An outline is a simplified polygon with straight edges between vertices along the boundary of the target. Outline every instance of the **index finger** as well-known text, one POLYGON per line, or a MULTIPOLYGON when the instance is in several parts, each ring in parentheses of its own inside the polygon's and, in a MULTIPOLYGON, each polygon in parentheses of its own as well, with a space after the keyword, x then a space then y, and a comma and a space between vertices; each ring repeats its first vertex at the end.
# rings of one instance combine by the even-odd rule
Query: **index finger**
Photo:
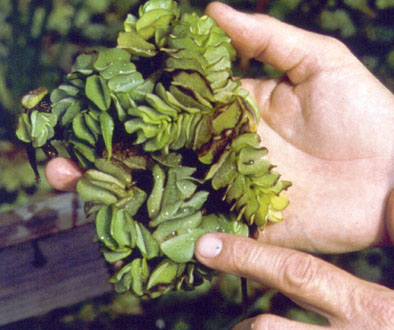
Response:
POLYGON ((266 15, 258 14, 248 14, 237 11, 226 5, 218 2, 213 2, 207 7, 206 11, 230 37, 234 46, 241 57, 253 58, 267 63, 282 71, 286 72, 290 80, 294 83, 299 83, 306 79, 312 74, 318 71, 322 68, 326 68, 333 64, 343 63, 344 60, 343 55, 350 53, 344 45, 335 39, 307 31, 285 23, 266 15))
POLYGON ((342 306, 349 306, 349 302, 363 293, 359 289, 361 281, 349 274, 319 259, 307 254, 292 250, 263 244, 246 237, 216 233, 202 236, 197 242, 195 252, 199 261, 210 267, 223 272, 229 273, 254 280, 281 292, 302 306, 323 315, 332 320, 346 319, 347 309, 342 306))

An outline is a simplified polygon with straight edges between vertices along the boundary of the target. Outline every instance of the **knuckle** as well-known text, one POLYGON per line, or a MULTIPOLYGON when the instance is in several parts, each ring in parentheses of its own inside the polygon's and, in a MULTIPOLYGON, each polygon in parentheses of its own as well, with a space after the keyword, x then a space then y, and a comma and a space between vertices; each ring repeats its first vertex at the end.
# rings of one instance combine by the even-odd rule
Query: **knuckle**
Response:
POLYGON ((245 244, 245 242, 241 240, 240 241, 236 240, 237 241, 232 242, 231 249, 231 253, 229 254, 230 258, 229 262, 232 269, 235 273, 240 274, 245 274, 250 275, 254 272, 254 268, 260 264, 259 260, 261 260, 260 255, 261 257, 261 252, 258 246, 255 245, 245 244))
POLYGON ((336 64, 340 59, 343 63, 344 59, 347 64, 348 61, 352 62, 354 61, 354 57, 349 48, 341 41, 340 40, 330 36, 323 36, 324 40, 325 49, 324 54, 324 58, 327 66, 327 61, 333 60, 336 64))
POLYGON ((348 51, 348 49, 346 45, 343 42, 336 38, 329 36, 324 36, 325 40, 325 41, 330 48, 334 50, 337 50, 348 51))
POLYGON ((281 268, 282 273, 281 278, 283 286, 290 292, 300 293, 304 293, 315 287, 317 287, 321 279, 318 260, 314 257, 310 255, 306 254, 302 254, 297 252, 289 255, 283 262, 283 266, 281 268))

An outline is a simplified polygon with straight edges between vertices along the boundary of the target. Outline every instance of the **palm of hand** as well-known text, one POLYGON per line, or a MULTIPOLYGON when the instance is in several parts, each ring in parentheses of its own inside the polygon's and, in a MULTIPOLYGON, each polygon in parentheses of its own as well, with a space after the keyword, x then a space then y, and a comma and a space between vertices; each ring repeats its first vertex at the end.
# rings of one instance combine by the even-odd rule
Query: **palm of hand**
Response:
POLYGON ((284 178, 294 183, 287 193, 291 202, 284 214, 286 219, 282 223, 268 226, 259 236, 260 240, 284 246, 322 252, 341 252, 355 250, 383 243, 386 234, 384 222, 384 207, 393 177, 392 129, 393 125, 392 107, 394 103, 391 93, 383 89, 367 70, 353 58, 349 58, 349 63, 313 73, 309 77, 301 76, 294 70, 287 75, 294 83, 288 80, 274 81, 245 80, 244 85, 257 98, 263 117, 259 128, 263 143, 271 152, 269 156, 273 164, 278 165, 278 171, 285 174, 284 178))

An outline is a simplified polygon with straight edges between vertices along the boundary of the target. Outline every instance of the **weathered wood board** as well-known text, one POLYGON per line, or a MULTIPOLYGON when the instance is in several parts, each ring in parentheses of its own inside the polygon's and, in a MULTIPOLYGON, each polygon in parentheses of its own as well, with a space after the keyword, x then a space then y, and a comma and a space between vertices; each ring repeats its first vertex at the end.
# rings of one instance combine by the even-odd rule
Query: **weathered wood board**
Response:
POLYGON ((12 211, 0 214, 0 249, 9 246, 45 236, 72 228, 92 221, 92 219, 88 219, 84 216, 83 207, 83 203, 78 197, 76 193, 64 193, 50 197, 46 199, 12 211))
POLYGON ((112 290, 108 282, 109 274, 104 261, 101 256, 98 244, 94 242, 95 229, 91 221, 84 218, 81 208, 82 203, 77 199, 76 195, 71 193, 54 197, 44 202, 6 214, 0 214, 0 326, 26 318, 43 314, 51 310, 77 303, 112 290))

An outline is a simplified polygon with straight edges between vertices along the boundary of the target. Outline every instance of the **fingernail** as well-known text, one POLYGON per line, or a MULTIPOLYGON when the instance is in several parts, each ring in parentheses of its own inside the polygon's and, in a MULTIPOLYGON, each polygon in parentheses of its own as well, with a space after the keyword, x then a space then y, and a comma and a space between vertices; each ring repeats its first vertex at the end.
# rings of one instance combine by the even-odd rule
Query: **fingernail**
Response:
POLYGON ((207 234, 203 236, 198 240, 197 250, 199 254, 203 257, 208 258, 213 258, 220 254, 221 250, 222 250, 223 244, 222 240, 218 239, 214 234, 207 234))

